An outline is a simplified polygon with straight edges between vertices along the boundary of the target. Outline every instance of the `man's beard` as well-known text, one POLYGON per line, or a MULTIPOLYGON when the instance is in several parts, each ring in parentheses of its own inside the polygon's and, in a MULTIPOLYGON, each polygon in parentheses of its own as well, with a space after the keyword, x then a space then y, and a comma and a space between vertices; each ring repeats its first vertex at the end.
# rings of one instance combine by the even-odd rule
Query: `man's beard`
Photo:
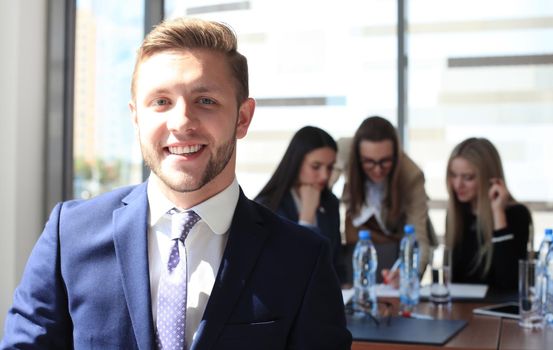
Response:
POLYGON ((156 152, 146 147, 141 143, 141 148, 144 160, 146 164, 168 188, 174 191, 183 193, 196 191, 200 189, 219 175, 225 168, 232 157, 234 151, 236 146, 236 130, 234 130, 233 135, 224 143, 216 148, 214 154, 211 154, 203 173, 197 181, 194 176, 183 170, 179 172, 178 170, 172 170, 177 174, 165 173, 161 167, 161 159, 156 152))

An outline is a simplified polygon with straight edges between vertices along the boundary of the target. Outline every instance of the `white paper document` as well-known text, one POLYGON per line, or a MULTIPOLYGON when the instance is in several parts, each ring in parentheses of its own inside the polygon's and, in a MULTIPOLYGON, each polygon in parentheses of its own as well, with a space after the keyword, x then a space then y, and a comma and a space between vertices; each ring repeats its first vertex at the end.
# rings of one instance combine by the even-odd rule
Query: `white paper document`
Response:
MULTIPOLYGON (((378 284, 376 289, 377 293, 377 297, 399 297, 399 290, 394 288, 389 285, 383 284, 378 284)), ((350 288, 352 289, 342 289, 342 293, 344 304, 346 304, 353 298, 354 292, 354 288, 350 288)))

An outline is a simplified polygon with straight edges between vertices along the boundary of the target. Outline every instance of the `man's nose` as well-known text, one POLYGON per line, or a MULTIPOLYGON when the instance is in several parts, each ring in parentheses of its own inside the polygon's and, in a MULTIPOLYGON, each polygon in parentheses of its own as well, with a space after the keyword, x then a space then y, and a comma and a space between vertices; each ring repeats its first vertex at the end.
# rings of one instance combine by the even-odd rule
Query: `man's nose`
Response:
POLYGON ((167 127, 169 130, 180 131, 186 130, 193 127, 194 120, 191 111, 187 103, 181 100, 176 102, 175 106, 171 110, 167 112, 169 115, 167 119, 167 127))

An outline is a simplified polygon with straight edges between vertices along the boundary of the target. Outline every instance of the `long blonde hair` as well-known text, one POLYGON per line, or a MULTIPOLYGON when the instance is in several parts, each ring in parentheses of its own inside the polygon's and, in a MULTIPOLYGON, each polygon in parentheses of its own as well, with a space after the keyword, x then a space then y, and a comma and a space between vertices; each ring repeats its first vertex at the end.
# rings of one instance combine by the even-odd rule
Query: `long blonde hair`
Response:
MULTIPOLYGON (((476 220, 476 232, 479 245, 472 271, 475 272, 484 260, 484 267, 481 277, 485 277, 490 269, 493 250, 492 238, 494 227, 493 216, 489 197, 490 179, 495 178, 505 180, 502 164, 498 151, 488 139, 482 138, 470 138, 463 141, 454 148, 448 160, 446 176, 447 188, 449 196, 446 227, 446 242, 451 248, 463 239, 462 235, 468 224, 463 220, 466 208, 457 198, 453 190, 451 182, 451 162, 457 158, 462 158, 474 166, 476 170, 476 177, 478 186, 477 193, 476 220)), ((509 202, 515 202, 514 198, 509 195, 509 202)))

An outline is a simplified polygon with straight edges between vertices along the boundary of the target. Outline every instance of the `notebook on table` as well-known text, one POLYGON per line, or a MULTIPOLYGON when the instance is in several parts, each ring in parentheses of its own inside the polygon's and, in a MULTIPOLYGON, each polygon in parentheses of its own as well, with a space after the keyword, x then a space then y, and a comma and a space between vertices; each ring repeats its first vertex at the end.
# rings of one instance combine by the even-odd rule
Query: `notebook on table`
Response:
POLYGON ((379 325, 367 317, 361 319, 348 316, 347 321, 348 328, 352 334, 354 341, 386 342, 437 345, 443 345, 466 326, 467 321, 461 320, 441 320, 437 319, 431 320, 400 317, 392 317, 389 323, 383 322, 379 325))

